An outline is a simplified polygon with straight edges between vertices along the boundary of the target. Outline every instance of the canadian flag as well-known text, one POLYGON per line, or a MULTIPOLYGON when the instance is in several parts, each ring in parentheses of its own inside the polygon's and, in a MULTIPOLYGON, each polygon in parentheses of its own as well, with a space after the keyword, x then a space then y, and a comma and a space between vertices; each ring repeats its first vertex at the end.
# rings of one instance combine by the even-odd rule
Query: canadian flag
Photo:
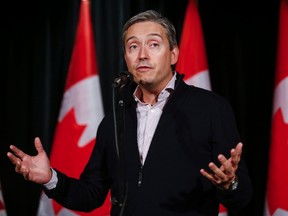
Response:
MULTIPOLYGON (((178 61, 176 65, 176 71, 185 74, 184 80, 188 84, 203 88, 209 90, 211 90, 210 80, 206 55, 205 44, 202 29, 201 20, 198 12, 198 8, 195 0, 189 0, 188 3, 184 20, 180 42, 180 52, 178 61)), ((224 206, 220 205, 219 208, 219 216, 226 216, 227 212, 224 206)))
POLYGON ((4 203, 4 200, 2 195, 2 191, 1 184, 0 185, 0 216, 6 216, 6 214, 7 216, 6 211, 4 203))
MULTIPOLYGON (((60 112, 56 129, 50 158, 51 166, 56 168, 71 177, 78 178, 88 161, 96 140, 96 133, 98 126, 104 115, 103 107, 101 97, 100 83, 97 68, 95 46, 93 36, 92 23, 90 15, 90 2, 86 0, 81 1, 79 18, 73 52, 70 63, 60 112)), ((95 215, 99 216, 110 215, 110 199, 108 195, 106 201, 102 207, 89 213, 76 212, 65 208, 61 206, 53 200, 49 199, 43 192, 42 194, 38 211, 38 216, 58 216, 95 215)))
POLYGON ((287 174, 288 166, 287 158, 288 154, 288 63, 287 59, 288 53, 288 0, 281 0, 280 7, 278 46, 278 53, 276 67, 274 97, 272 118, 271 137, 268 172, 268 176, 266 200, 264 214, 266 216, 288 216, 288 172, 287 174))

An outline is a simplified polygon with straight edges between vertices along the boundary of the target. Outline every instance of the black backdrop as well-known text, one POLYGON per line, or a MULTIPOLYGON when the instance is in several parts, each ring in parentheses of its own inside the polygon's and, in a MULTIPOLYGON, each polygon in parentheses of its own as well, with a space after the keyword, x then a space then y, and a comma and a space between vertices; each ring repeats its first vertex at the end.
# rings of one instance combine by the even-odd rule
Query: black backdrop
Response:
MULTIPOLYGON (((0 175, 8 216, 27 215, 36 215, 40 190, 39 186, 23 180, 22 176, 14 172, 14 168, 7 159, 6 154, 10 144, 15 144, 30 154, 35 154, 33 140, 34 136, 40 136, 49 155, 54 131, 62 97, 67 70, 73 45, 73 41, 78 17, 79 0, 65 0, 19 1, 15 0, 1 3, 1 54, 1 89, 0 175)), ((242 139, 245 144, 244 155, 249 168, 255 191, 253 200, 246 210, 232 215, 262 215, 266 188, 267 171, 274 78, 278 23, 279 0, 221 1, 200 0, 199 5, 207 51, 210 75, 213 90, 227 98, 234 109, 242 139)), ((178 41, 180 37, 187 0, 109 0, 101 1, 94 0, 91 7, 97 54, 97 58, 105 111, 111 108, 112 103, 111 90, 111 83, 116 74, 126 68, 122 57, 121 42, 121 29, 124 22, 131 16, 143 10, 152 8, 159 11, 173 22, 178 32, 178 41)))

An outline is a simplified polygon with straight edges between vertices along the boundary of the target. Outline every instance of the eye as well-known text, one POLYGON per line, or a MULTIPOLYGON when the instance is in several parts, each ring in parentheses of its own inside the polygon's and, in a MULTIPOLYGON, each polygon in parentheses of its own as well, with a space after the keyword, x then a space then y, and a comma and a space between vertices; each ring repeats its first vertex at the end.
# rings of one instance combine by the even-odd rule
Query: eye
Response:
POLYGON ((150 47, 155 48, 159 47, 159 43, 154 42, 150 44, 150 47))
POLYGON ((135 44, 130 44, 129 46, 128 44, 128 49, 130 52, 133 51, 137 50, 138 46, 135 44))

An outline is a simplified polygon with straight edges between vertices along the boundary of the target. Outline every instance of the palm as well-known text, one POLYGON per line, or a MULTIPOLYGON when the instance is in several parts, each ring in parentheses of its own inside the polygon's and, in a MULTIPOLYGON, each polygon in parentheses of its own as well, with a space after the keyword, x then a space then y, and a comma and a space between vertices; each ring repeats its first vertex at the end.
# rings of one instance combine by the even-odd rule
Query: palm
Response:
POLYGON ((47 183, 50 179, 50 163, 48 158, 45 152, 42 152, 35 156, 31 156, 27 155, 27 157, 23 158, 23 166, 29 167, 30 172, 29 173, 28 179, 37 183, 44 184, 42 183, 47 183))

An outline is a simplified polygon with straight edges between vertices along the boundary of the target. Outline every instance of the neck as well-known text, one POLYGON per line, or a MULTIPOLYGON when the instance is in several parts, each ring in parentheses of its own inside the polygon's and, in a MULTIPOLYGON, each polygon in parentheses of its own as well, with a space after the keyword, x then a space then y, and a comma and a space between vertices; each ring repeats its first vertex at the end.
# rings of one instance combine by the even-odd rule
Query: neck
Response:
POLYGON ((140 86, 139 86, 137 94, 139 96, 137 96, 143 103, 147 103, 151 105, 153 105, 157 102, 158 96, 160 92, 156 91, 152 91, 148 90, 147 89, 140 86))

